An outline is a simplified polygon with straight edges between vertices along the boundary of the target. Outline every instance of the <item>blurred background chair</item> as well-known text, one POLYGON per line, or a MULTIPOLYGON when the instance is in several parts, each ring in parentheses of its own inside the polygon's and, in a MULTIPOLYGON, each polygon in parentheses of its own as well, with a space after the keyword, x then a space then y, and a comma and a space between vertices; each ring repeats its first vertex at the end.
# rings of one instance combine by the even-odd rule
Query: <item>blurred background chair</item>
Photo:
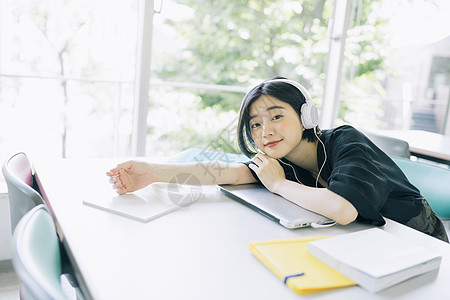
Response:
POLYGON ((371 132, 364 132, 365 135, 377 146, 386 153, 389 157, 399 157, 410 158, 411 155, 409 149, 409 145, 406 141, 399 139, 394 138, 371 132))
POLYGON ((11 231, 14 232, 16 225, 25 214, 31 209, 40 204, 44 203, 36 183, 32 166, 28 158, 24 153, 21 152, 14 155, 7 160, 2 167, 2 171, 7 184, 10 207, 11 223, 11 231))
POLYGON ((14 268, 22 284, 20 292, 21 298, 25 300, 32 299, 69 299, 62 287, 60 278, 62 274, 60 245, 53 220, 45 205, 39 205, 28 211, 17 225, 13 238, 12 253, 12 260, 14 268))
POLYGON ((433 165, 398 157, 393 157, 394 162, 400 167, 412 184, 416 186, 427 200, 435 212, 437 216, 443 220, 450 220, 450 189, 449 185, 450 181, 450 170, 433 165))

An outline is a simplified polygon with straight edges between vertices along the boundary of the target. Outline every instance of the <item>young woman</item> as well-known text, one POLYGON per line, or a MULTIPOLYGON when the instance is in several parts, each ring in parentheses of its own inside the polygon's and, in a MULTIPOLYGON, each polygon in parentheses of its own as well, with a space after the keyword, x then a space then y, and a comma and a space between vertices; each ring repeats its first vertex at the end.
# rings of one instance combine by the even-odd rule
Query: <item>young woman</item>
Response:
POLYGON ((239 184, 260 182, 269 190, 303 207, 332 219, 343 225, 358 221, 380 226, 385 224, 384 216, 440 239, 448 242, 444 226, 417 189, 410 183, 402 172, 392 160, 363 134, 351 126, 345 126, 321 131, 317 125, 317 111, 306 89, 297 82, 281 78, 276 78, 257 85, 246 94, 241 105, 238 129, 239 146, 244 154, 253 158, 249 162, 238 164, 226 164, 217 166, 221 162, 210 162, 216 166, 210 170, 218 174, 205 174, 204 167, 196 163, 174 164, 154 164, 131 161, 120 164, 107 173, 113 186, 119 194, 135 191, 153 182, 166 182, 178 174, 189 173, 200 180, 200 184, 239 184))

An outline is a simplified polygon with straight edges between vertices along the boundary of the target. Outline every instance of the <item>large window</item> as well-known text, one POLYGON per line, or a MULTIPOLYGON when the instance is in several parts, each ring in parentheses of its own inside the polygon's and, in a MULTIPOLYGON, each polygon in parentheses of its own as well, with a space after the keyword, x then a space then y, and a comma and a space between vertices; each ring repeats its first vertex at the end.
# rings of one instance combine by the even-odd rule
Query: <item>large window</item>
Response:
MULTIPOLYGON (((149 131, 146 154, 173 153, 192 147, 202 148, 217 144, 229 151, 238 151, 234 140, 216 142, 215 138, 220 131, 236 126, 238 108, 248 86, 279 75, 300 81, 308 88, 315 99, 320 99, 324 80, 324 67, 328 50, 328 39, 327 32, 329 21, 333 8, 333 1, 288 1, 284 0, 214 1, 180 0, 176 1, 164 1, 161 13, 154 15, 154 27, 152 61, 152 82, 159 82, 158 86, 152 85, 150 89, 150 105, 148 121, 149 131)), ((236 138, 234 134, 230 134, 230 139, 236 138)))
POLYGON ((341 98, 341 103, 338 123, 350 123, 366 130, 389 129, 418 129, 450 135, 450 123, 447 122, 450 96, 450 17, 450 2, 445 0, 412 0, 386 1, 354 1, 353 15, 349 26, 341 98))
MULTIPOLYGON (((152 43, 150 66, 135 66, 139 50, 140 10, 144 1, 153 4, 152 0, 67 0, 63 1, 37 0, 1 0, 0 8, 0 160, 4 161, 13 152, 24 151, 32 157, 91 157, 132 155, 134 111, 137 103, 135 79, 140 67, 151 68, 147 118, 144 122, 146 156, 172 155, 187 148, 207 148, 216 147, 237 152, 234 132, 239 104, 248 87, 263 80, 279 75, 300 81, 308 88, 318 106, 322 107, 327 57, 330 50, 330 37, 334 5, 346 1, 326 0, 254 0, 242 1, 154 0, 155 12, 148 38, 152 43)), ((447 121, 450 79, 449 2, 445 0, 385 0, 359 1, 347 0, 351 5, 339 99, 340 109, 334 124, 349 123, 363 129, 381 129, 416 128, 450 134, 450 125, 447 121)))
POLYGON ((1 0, 0 23, 0 158, 4 159, 15 151, 25 151, 29 155, 36 157, 89 157, 96 156, 129 155, 129 137, 131 133, 131 112, 133 104, 133 86, 135 62, 136 34, 136 1, 87 1, 1 0))

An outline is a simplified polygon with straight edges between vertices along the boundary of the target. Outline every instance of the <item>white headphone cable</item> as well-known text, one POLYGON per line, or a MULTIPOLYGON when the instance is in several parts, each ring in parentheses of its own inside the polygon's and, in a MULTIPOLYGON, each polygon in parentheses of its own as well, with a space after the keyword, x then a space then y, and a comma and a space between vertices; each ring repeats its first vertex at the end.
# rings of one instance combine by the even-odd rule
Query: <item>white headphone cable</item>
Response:
POLYGON ((303 185, 304 185, 298 178, 295 171, 294 167, 291 165, 282 161, 281 157, 280 159, 277 160, 282 163, 291 167, 293 171, 295 178, 297 181, 299 183, 303 185))
MULTIPOLYGON (((314 127, 314 132, 316 137, 318 140, 322 145, 324 153, 324 161, 318 173, 316 178, 315 187, 318 188, 318 181, 321 173, 324 167, 327 160, 327 156, 326 149, 324 144, 320 139, 317 134, 316 130, 314 127)), ((303 184, 298 178, 296 174, 295 168, 291 165, 287 163, 282 161, 282 159, 278 159, 278 161, 292 168, 295 178, 296 179, 298 183, 303 184)))
POLYGON ((316 179, 316 189, 318 186, 318 181, 320 177, 320 175, 324 167, 327 160, 327 156, 326 149, 324 144, 318 136, 316 130, 316 128, 314 128, 314 132, 316 137, 318 140, 322 145, 324 153, 324 161, 319 171, 318 172, 316 179))

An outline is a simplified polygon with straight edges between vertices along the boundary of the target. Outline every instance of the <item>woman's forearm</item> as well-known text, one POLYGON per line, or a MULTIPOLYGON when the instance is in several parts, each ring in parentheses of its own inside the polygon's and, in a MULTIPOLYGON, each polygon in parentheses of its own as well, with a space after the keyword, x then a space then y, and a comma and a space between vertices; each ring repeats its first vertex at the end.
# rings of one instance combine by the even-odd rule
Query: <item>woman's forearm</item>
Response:
POLYGON ((304 208, 322 215, 335 221, 342 225, 348 224, 354 221, 357 217, 358 213, 354 206, 347 200, 341 196, 325 188, 316 188, 305 186, 289 180, 283 180, 285 181, 278 183, 274 192, 288 200, 304 208))
POLYGON ((238 184, 254 182, 254 178, 244 164, 230 163, 219 161, 200 161, 200 162, 165 164, 151 164, 150 168, 158 181, 165 182, 170 182, 175 181, 177 176, 183 174, 188 176, 182 176, 187 181, 182 184, 199 184, 204 185, 227 184, 238 184))

